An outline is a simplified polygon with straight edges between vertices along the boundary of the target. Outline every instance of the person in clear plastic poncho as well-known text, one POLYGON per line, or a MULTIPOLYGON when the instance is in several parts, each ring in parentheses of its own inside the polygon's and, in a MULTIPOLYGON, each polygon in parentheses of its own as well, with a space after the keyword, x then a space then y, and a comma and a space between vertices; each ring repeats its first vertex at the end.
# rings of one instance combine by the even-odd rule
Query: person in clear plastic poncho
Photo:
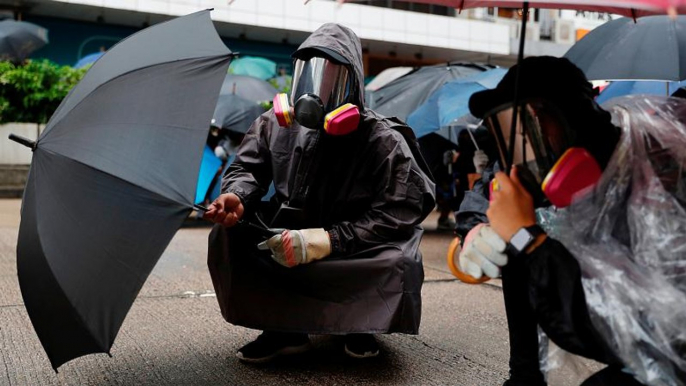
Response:
POLYGON ((472 114, 482 118, 498 144, 501 166, 506 169, 511 159, 513 167, 510 175, 496 172, 487 215, 490 224, 474 227, 460 255, 460 268, 473 276, 502 276, 511 347, 510 378, 505 385, 546 385, 545 378, 539 367, 538 325, 556 345, 569 352, 605 363, 608 367, 587 379, 583 385, 686 385, 686 174, 686 106, 682 100, 639 96, 615 100, 607 112, 594 103, 594 92, 581 71, 565 59, 542 57, 525 59, 521 65, 520 97, 514 148, 510 144, 510 126, 513 114, 514 76, 514 67, 494 90, 475 94, 469 102, 472 114))

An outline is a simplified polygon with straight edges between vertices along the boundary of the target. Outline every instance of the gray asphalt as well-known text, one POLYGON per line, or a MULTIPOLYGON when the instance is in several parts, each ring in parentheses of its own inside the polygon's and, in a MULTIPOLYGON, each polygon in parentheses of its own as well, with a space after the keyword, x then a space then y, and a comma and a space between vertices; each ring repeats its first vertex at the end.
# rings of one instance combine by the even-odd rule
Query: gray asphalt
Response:
MULTIPOLYGON (((436 216, 432 215, 425 223, 426 232, 422 245, 425 263, 426 279, 423 289, 423 318, 419 336, 395 334, 380 336, 381 356, 367 361, 356 361, 344 356, 341 339, 327 336, 312 336, 316 348, 307 354, 280 359, 270 364, 257 366, 241 364, 234 356, 236 349, 258 336, 257 331, 229 325, 222 319, 205 262, 209 227, 199 226, 183 227, 176 235, 138 296, 114 344, 111 358, 104 354, 91 355, 74 360, 62 366, 57 375, 52 369, 33 330, 22 302, 16 275, 15 253, 19 219, 20 200, 0 200, 0 385, 369 385, 501 385, 507 376, 508 347, 507 326, 499 281, 478 285, 468 285, 455 280, 447 268, 445 257, 451 234, 435 232, 436 216)), ((550 385, 576 385, 594 365, 582 361, 574 371, 569 368, 552 372, 550 385)))

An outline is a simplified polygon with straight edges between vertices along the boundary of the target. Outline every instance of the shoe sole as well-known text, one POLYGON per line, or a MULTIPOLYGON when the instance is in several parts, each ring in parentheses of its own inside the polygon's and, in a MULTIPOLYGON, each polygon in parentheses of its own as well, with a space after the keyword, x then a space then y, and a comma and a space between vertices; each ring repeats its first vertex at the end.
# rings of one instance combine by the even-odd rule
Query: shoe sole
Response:
POLYGON ((357 354, 353 352, 348 349, 347 345, 345 345, 344 348, 345 353, 349 356, 356 359, 361 359, 377 357, 378 356, 380 351, 378 350, 374 352, 366 352, 363 354, 357 354))
POLYGON ((299 346, 294 346, 282 348, 271 355, 266 357, 258 358, 245 358, 241 352, 236 352, 236 357, 242 362, 255 364, 264 363, 268 362, 279 356, 299 354, 309 351, 311 347, 311 343, 309 343, 299 346))

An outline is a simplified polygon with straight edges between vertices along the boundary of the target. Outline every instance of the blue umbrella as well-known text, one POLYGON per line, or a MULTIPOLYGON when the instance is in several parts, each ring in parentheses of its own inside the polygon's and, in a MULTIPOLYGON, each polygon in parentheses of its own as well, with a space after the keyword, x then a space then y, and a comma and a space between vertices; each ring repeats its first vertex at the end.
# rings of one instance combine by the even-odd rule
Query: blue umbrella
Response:
POLYGON ((613 98, 621 96, 637 94, 658 95, 665 96, 668 92, 669 96, 673 94, 679 89, 686 86, 686 81, 676 82, 652 81, 614 81, 609 84, 600 94, 596 99, 597 103, 601 104, 613 98))
POLYGON ((246 75, 256 77, 265 80, 272 78, 276 75, 276 63, 270 60, 260 57, 245 56, 233 60, 229 68, 229 74, 246 75))
POLYGON ((209 146, 205 145, 196 188, 195 204, 201 204, 204 200, 208 192, 209 187, 222 164, 222 161, 217 157, 209 146))
POLYGON ((429 97, 427 101, 408 116, 407 123, 414 131, 417 137, 421 137, 430 133, 437 132, 442 136, 453 137, 448 131, 450 126, 455 124, 469 115, 468 101, 473 93, 495 87, 508 70, 497 68, 467 77, 454 80, 446 83, 429 97))
POLYGON ((104 52, 95 52, 97 53, 92 53, 85 56, 78 60, 74 66, 74 68, 82 68, 88 65, 92 64, 102 56, 104 55, 104 52))

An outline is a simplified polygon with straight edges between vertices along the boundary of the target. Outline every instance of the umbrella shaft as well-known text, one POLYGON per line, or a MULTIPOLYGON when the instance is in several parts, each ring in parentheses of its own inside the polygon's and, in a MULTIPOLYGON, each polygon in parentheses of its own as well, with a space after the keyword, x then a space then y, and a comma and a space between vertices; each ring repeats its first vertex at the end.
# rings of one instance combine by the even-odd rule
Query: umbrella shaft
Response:
POLYGON ((521 69, 521 64, 523 60, 527 20, 528 20, 529 2, 523 2, 522 24, 520 33, 519 52, 518 54, 517 69, 515 76, 515 92, 513 104, 513 114, 510 133, 510 142, 509 142, 507 159, 506 172, 509 175, 514 156, 515 147, 516 125, 518 112, 519 98, 519 81, 521 69))
POLYGON ((208 210, 209 209, 201 205, 196 204, 192 206, 194 209, 203 212, 207 212, 208 210))

